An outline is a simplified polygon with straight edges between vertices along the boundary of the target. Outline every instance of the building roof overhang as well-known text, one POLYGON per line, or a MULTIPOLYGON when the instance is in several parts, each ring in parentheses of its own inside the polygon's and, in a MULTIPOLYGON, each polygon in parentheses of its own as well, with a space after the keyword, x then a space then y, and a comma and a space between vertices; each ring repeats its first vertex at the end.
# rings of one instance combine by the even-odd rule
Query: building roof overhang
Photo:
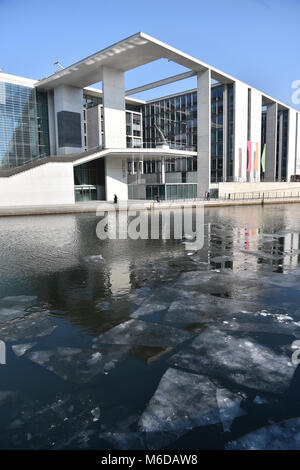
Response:
POLYGON ((83 88, 89 86, 102 80, 102 66, 110 67, 125 72, 154 61, 164 58, 196 72, 200 72, 209 69, 212 71, 212 78, 218 81, 226 82, 233 82, 232 77, 176 49, 142 32, 139 32, 84 59, 39 81, 36 85, 37 88, 44 90, 49 90, 61 85, 68 85, 83 88))

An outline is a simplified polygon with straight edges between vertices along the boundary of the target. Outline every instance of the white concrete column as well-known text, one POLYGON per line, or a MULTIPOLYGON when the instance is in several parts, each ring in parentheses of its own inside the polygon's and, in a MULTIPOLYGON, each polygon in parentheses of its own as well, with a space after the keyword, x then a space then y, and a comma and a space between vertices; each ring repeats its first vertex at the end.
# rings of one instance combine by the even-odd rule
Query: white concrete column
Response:
POLYGON ((198 158, 197 167, 198 197, 201 197, 207 190, 209 192, 211 176, 211 70, 209 69, 197 74, 197 144, 198 148, 197 150, 198 158))
POLYGON ((250 176, 250 181, 260 181, 261 167, 261 136, 262 114, 262 93, 255 89, 251 89, 251 112, 250 116, 251 122, 251 137, 250 139, 252 143, 252 166, 250 176), (258 170, 259 171, 255 172, 255 161, 257 157, 257 166, 258 170), (258 157, 256 154, 258 146, 258 157))
POLYGON ((112 201, 114 198, 114 194, 116 194, 119 200, 128 200, 128 189, 127 180, 126 163, 126 159, 121 157, 105 157, 105 177, 106 199, 108 201, 112 201))
POLYGON ((84 151, 83 114, 83 93, 82 89, 76 87, 64 85, 60 85, 54 89, 54 113, 55 117, 56 151, 57 155, 62 155, 81 152, 84 151))
POLYGON ((247 179, 247 175, 246 171, 247 167, 247 152, 248 130, 248 86, 240 81, 236 81, 234 84, 234 100, 235 104, 234 109, 234 161, 233 176, 235 181, 241 180, 245 182, 247 179), (240 163, 240 152, 242 156, 240 163), (241 168, 239 167, 241 162, 241 168))
POLYGON ((291 175, 295 174, 296 158, 296 153, 297 135, 296 131, 297 121, 297 114, 296 110, 290 109, 289 112, 289 116, 288 139, 288 148, 287 171, 287 182, 289 182, 291 177, 291 175))
POLYGON ((161 184, 165 184, 165 157, 162 157, 161 162, 161 184))
POLYGON ((98 106, 94 106, 86 109, 86 123, 87 145, 87 149, 89 150, 97 147, 102 146, 101 122, 101 107, 99 104, 98 106))
POLYGON ((126 125, 125 102, 124 73, 118 70, 103 66, 102 69, 102 81, 103 101, 104 123, 104 136, 105 148, 126 148, 126 125))
MULTIPOLYGON (((281 111, 279 118, 279 129, 276 131, 279 132, 278 139, 278 178, 277 176, 278 181, 281 181, 282 177, 282 156, 283 136, 283 114, 281 111)), ((277 156, 276 154, 276 158, 277 160, 277 156)))
POLYGON ((275 181, 276 175, 276 159, 277 137, 277 123, 278 103, 272 103, 267 106, 267 112, 266 135, 266 162, 265 181, 270 182, 275 181))
POLYGON ((297 134, 296 139, 296 153, 295 170, 295 174, 299 174, 300 176, 300 113, 297 113, 296 122, 296 130, 297 134))

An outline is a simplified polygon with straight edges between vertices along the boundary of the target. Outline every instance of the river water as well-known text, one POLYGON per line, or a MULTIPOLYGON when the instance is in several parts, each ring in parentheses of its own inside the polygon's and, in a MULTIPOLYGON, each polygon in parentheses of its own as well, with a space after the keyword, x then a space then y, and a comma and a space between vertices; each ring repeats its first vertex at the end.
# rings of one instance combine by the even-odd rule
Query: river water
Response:
POLYGON ((97 217, 91 214, 0 217, 0 339, 6 352, 5 364, 0 364, 0 449, 193 449, 258 448, 299 448, 300 412, 300 383, 295 342, 300 339, 300 205, 293 204, 263 207, 238 207, 205 209, 203 249, 196 251, 186 250, 182 240, 99 240, 96 235, 97 217))

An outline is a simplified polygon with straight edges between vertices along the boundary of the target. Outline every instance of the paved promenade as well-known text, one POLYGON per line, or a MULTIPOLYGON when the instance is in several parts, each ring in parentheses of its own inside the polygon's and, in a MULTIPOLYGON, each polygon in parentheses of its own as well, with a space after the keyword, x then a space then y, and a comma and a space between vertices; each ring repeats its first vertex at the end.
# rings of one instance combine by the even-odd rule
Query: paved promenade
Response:
MULTIPOLYGON (((143 205, 147 209, 151 210, 180 208, 184 206, 195 206, 203 205, 207 208, 218 207, 257 205, 281 204, 300 203, 300 197, 286 198, 272 198, 263 200, 259 199, 231 200, 218 199, 209 201, 197 200, 163 201, 159 203, 151 201, 130 201, 130 206, 136 203, 143 205)), ((96 213, 97 210, 107 210, 107 204, 103 201, 90 201, 86 202, 79 202, 74 204, 62 205, 48 205, 26 206, 18 206, 0 207, 0 216, 14 216, 35 215, 58 214, 85 213, 96 213)), ((124 210, 124 206, 122 209, 122 203, 114 205, 111 201, 112 210, 124 210)))

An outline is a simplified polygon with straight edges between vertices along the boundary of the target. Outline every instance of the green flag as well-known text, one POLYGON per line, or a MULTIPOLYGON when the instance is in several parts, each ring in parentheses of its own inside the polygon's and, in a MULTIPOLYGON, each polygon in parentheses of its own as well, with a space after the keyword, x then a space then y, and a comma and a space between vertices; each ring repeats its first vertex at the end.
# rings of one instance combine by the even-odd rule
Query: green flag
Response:
POLYGON ((265 169, 266 153, 266 145, 265 143, 261 159, 261 162, 262 172, 265 173, 265 169))

